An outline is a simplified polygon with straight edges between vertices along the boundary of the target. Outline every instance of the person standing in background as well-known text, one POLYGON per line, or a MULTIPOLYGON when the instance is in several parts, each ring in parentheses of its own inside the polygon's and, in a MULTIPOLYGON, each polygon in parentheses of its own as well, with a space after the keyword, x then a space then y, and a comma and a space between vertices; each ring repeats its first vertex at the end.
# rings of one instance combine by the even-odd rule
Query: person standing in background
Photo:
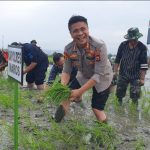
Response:
POLYGON ((130 84, 130 98, 131 98, 133 103, 136 104, 138 104, 138 100, 140 97, 141 90, 141 86, 144 85, 145 79, 146 70, 148 69, 147 56, 147 47, 141 42, 138 39, 143 36, 139 31, 140 30, 136 27, 131 27, 133 28, 128 29, 128 33, 123 37, 128 40, 121 43, 118 49, 117 55, 115 61, 114 71, 114 75, 117 76, 118 74, 118 67, 119 69, 119 74, 117 86, 116 95, 118 99, 118 101, 122 106, 122 101, 123 97, 125 97, 128 84, 130 84))

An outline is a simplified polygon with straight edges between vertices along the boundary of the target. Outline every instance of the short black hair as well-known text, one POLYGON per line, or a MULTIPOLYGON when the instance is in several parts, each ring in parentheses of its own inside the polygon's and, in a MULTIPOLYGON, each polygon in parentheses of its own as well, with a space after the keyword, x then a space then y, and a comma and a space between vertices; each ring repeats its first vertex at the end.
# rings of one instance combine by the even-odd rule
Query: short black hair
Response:
POLYGON ((18 42, 14 42, 12 43, 11 44, 11 45, 16 46, 20 45, 19 44, 18 42))
POLYGON ((19 42, 14 42, 10 44, 13 46, 23 46, 23 44, 19 42))
POLYGON ((78 15, 77 16, 75 15, 73 16, 69 19, 68 26, 69 31, 71 26, 71 25, 78 22, 84 22, 88 25, 87 19, 85 17, 78 15))
POLYGON ((36 40, 34 40, 30 41, 31 45, 33 43, 37 44, 36 40))
POLYGON ((59 53, 56 53, 56 51, 53 55, 53 62, 56 63, 60 60, 61 57, 63 57, 63 54, 59 53))

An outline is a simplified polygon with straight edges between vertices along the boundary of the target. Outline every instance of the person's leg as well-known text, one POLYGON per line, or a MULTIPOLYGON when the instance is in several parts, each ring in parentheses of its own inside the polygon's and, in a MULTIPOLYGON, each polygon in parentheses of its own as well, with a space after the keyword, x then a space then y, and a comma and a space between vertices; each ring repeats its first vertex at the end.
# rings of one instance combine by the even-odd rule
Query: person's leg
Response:
POLYGON ((95 88, 94 86, 93 90, 92 103, 91 107, 92 105, 92 109, 98 121, 105 122, 107 119, 106 115, 104 111, 104 108, 110 92, 110 88, 107 89, 103 91, 98 93, 95 88))
POLYGON ((35 83, 37 87, 38 90, 44 90, 44 82, 46 75, 47 68, 46 64, 44 65, 45 64, 42 65, 37 68, 36 67, 35 74, 35 83))
POLYGON ((34 78, 34 72, 30 71, 32 72, 27 73, 26 76, 27 87, 30 89, 34 89, 34 84, 35 86, 34 82, 35 78, 34 80, 35 76, 34 78))
POLYGON ((131 98, 133 103, 138 105, 138 100, 140 97, 141 91, 141 87, 139 83, 139 80, 131 80, 130 83, 130 98, 131 98))
POLYGON ((99 110, 94 108, 92 109, 98 121, 105 122, 107 119, 105 112, 103 110, 99 110))
POLYGON ((120 76, 119 77, 117 85, 116 94, 116 95, 118 99, 119 104, 122 105, 122 101, 123 97, 125 97, 128 84, 128 82, 124 77, 120 76))
POLYGON ((44 84, 39 84, 41 85, 36 85, 38 90, 44 90, 44 84))
MULTIPOLYGON (((70 102, 71 104, 70 100, 64 100, 57 109, 55 115, 55 121, 57 122, 61 122, 61 121, 64 117, 68 111, 70 106, 70 102)), ((69 88, 72 89, 77 89, 81 87, 79 83, 76 78, 70 83, 69 88)))
POLYGON ((34 85, 36 84, 32 83, 28 83, 27 81, 27 87, 30 89, 34 89, 34 85))

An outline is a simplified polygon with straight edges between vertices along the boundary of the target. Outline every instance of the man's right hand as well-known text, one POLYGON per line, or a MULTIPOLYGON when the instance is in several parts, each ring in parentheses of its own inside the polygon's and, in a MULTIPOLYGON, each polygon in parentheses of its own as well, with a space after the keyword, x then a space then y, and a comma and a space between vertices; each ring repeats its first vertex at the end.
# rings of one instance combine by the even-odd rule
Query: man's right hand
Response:
POLYGON ((118 76, 118 72, 114 72, 112 82, 111 84, 113 85, 117 85, 118 76))

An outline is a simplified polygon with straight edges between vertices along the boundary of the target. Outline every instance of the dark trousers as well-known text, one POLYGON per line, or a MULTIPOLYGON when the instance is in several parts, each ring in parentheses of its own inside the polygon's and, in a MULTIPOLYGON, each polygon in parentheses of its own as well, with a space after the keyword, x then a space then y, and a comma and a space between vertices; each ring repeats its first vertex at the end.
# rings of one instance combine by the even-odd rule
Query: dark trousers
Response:
POLYGON ((130 80, 122 76, 119 76, 118 82, 117 85, 116 95, 118 99, 123 99, 121 98, 125 97, 127 88, 130 83, 130 98, 134 101, 138 100, 140 98, 141 88, 139 81, 139 79, 134 79, 130 80))

